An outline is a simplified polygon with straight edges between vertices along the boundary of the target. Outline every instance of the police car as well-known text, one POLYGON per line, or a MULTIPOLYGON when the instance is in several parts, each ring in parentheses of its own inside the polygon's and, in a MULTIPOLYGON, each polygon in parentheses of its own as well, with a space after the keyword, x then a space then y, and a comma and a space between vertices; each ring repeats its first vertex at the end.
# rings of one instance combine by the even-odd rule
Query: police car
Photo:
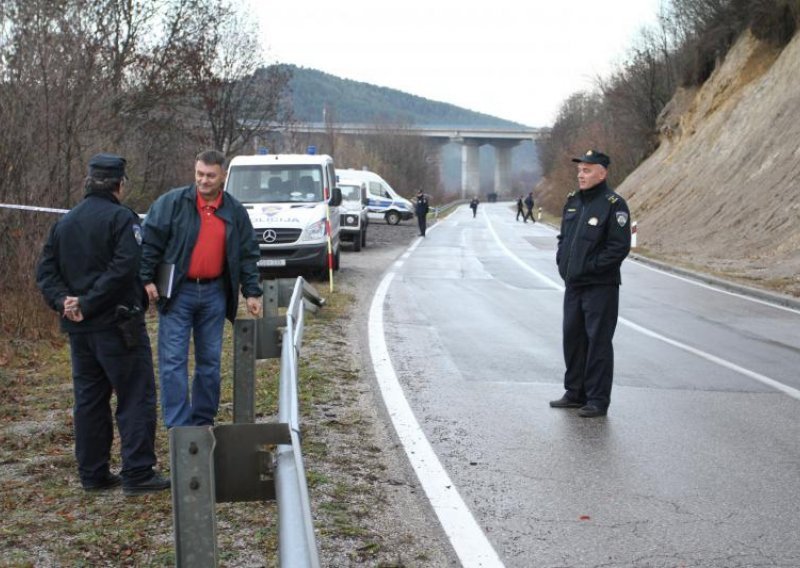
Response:
POLYGON ((402 220, 412 219, 414 215, 414 206, 409 200, 402 197, 381 177, 377 174, 367 170, 345 169, 337 169, 336 174, 341 179, 348 179, 352 181, 359 181, 365 185, 368 200, 367 205, 368 216, 372 219, 385 219, 388 224, 396 225, 402 220))

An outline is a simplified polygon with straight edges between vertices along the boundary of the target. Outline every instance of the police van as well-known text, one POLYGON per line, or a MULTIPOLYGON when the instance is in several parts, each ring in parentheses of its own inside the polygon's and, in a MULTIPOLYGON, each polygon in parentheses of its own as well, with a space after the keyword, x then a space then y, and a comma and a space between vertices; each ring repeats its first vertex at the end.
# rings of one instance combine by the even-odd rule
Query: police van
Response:
POLYGON ((249 214, 261 255, 257 265, 262 275, 288 275, 309 272, 322 274, 328 271, 329 245, 334 269, 338 271, 340 254, 340 214, 341 192, 337 186, 333 159, 329 155, 271 154, 233 157, 228 168, 225 190, 242 202, 249 214))
POLYGON ((346 169, 337 169, 336 174, 342 179, 364 182, 367 192, 368 203, 367 207, 369 218, 376 219, 385 219, 387 223, 396 225, 402 220, 412 219, 414 215, 414 207, 410 201, 401 196, 381 177, 377 174, 368 170, 346 169))

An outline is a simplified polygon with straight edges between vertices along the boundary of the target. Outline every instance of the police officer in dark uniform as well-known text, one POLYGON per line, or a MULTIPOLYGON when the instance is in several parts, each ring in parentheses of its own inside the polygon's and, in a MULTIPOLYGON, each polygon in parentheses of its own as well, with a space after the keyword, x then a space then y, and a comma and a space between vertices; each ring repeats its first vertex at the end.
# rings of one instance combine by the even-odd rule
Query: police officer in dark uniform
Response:
POLYGON ((48 305, 62 316, 61 327, 69 336, 73 372, 75 452, 81 484, 86 491, 100 491, 122 485, 126 496, 169 488, 170 482, 155 471, 156 394, 151 350, 144 319, 147 299, 139 275, 142 233, 138 215, 120 203, 126 180, 124 159, 114 154, 97 154, 90 160, 84 199, 52 227, 37 267, 37 283, 48 305), (109 465, 113 436, 113 422, 110 401, 113 391, 117 397, 116 420, 121 440, 122 475, 111 473, 109 465))
POLYGON ((477 213, 477 209, 479 204, 479 199, 475 196, 471 201, 469 206, 472 210, 473 214, 473 218, 475 218, 477 213))
POLYGON ((426 229, 427 215, 429 211, 429 206, 428 197, 420 189, 416 195, 415 212, 417 217, 420 234, 421 236, 425 237, 426 229))
POLYGON ((578 414, 583 417, 605 416, 610 402, 613 374, 613 352, 612 341, 618 317, 620 276, 620 265, 630 251, 631 237, 628 205, 606 183, 607 171, 610 161, 608 155, 590 149, 582 156, 572 160, 578 163, 578 191, 570 193, 563 210, 556 259, 560 275, 565 282, 563 333, 563 345, 566 368, 564 383, 566 392, 562 398, 549 402, 552 408, 579 408, 578 414))

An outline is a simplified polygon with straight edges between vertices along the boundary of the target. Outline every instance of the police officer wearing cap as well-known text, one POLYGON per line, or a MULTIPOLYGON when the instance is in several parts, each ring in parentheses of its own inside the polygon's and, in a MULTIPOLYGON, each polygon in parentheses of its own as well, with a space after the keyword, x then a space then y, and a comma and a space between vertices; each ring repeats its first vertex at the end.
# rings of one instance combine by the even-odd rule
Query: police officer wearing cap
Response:
POLYGON ((48 305, 62 316, 61 327, 69 336, 73 375, 75 452, 81 484, 86 491, 107 490, 122 484, 124 493, 130 495, 168 489, 171 482, 155 472, 156 393, 151 350, 144 319, 147 300, 139 275, 142 235, 138 214, 120 204, 126 181, 124 157, 103 153, 91 158, 82 201, 53 226, 42 252, 36 271, 37 283, 48 305), (116 393, 117 405, 115 416, 121 440, 122 475, 112 473, 109 466, 113 435, 113 421, 110 401, 112 392, 116 393))
POLYGON ((579 190, 569 194, 563 210, 556 259, 559 272, 565 283, 563 327, 563 346, 566 368, 564 381, 565 393, 562 398, 550 402, 550 406, 556 408, 579 408, 578 415, 589 418, 606 415, 610 400, 614 361, 612 341, 618 317, 620 276, 620 266, 630 250, 631 238, 628 207, 624 200, 607 185, 606 180, 610 160, 608 156, 595 150, 589 150, 582 156, 571 160, 577 163, 579 190))
POLYGON ((418 221, 418 225, 420 233, 420 236, 425 237, 426 233, 427 217, 429 210, 429 200, 422 190, 418 190, 416 197, 415 208, 415 213, 418 221))

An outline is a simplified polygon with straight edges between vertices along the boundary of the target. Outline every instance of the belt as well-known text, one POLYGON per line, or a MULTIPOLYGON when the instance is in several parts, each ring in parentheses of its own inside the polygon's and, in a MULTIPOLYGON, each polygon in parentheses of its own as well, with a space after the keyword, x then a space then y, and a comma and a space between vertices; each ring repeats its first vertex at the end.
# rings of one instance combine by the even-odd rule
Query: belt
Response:
POLYGON ((200 285, 204 285, 211 284, 219 280, 220 276, 215 278, 187 278, 188 282, 200 285))

